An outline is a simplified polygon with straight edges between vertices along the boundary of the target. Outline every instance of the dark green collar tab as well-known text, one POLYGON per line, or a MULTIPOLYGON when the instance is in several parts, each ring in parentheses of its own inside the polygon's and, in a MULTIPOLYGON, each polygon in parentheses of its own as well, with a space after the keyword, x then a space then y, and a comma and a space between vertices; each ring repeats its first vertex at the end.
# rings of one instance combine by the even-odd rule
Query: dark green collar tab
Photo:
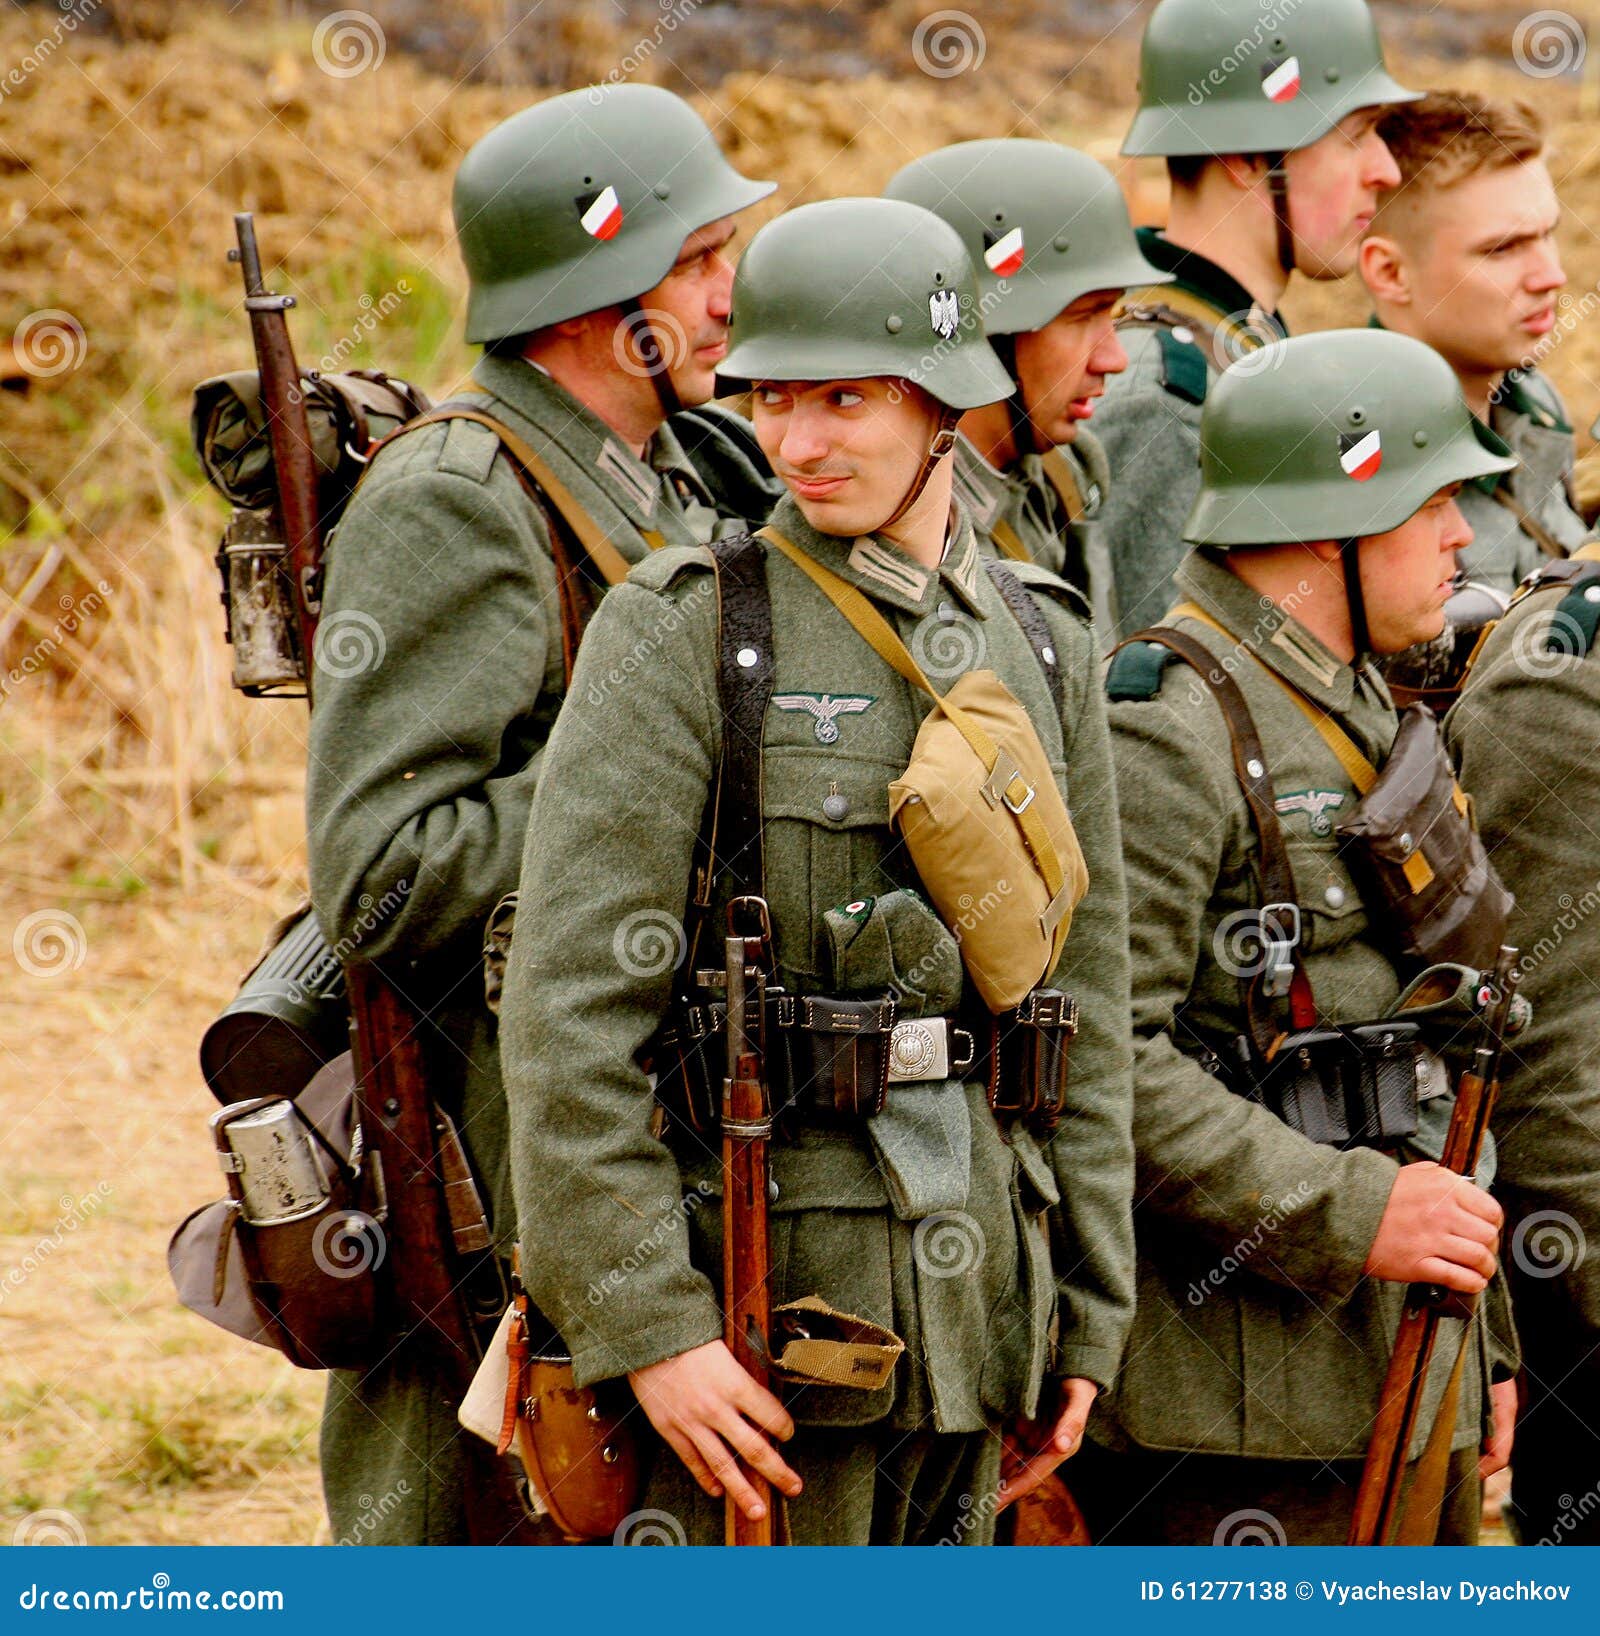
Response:
POLYGON ((1194 339, 1183 340, 1177 331, 1163 327, 1156 331, 1162 355, 1164 386, 1175 395, 1195 405, 1203 405, 1207 395, 1209 376, 1206 354, 1194 339))
POLYGON ((1166 667, 1179 660, 1176 653, 1160 644, 1151 642, 1133 642, 1121 648, 1112 659, 1106 675, 1107 699, 1112 702, 1147 702, 1158 696, 1166 667))
MULTIPOLYGON (((1172 244, 1157 228, 1139 228, 1136 233, 1139 247, 1146 259, 1161 271, 1172 274, 1179 285, 1215 308, 1219 318, 1239 318, 1256 308, 1255 299, 1239 281, 1207 257, 1172 244)), ((1281 314, 1270 315, 1286 337, 1289 332, 1281 314)))

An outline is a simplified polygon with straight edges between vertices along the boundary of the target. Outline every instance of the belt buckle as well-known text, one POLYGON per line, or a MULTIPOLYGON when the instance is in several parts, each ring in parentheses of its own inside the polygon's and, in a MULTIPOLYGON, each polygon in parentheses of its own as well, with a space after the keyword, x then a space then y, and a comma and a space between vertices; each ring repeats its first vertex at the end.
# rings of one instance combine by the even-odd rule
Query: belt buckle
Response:
POLYGON ((1259 912, 1258 929, 1262 947, 1262 992, 1267 998, 1280 999, 1289 993, 1295 970, 1293 955, 1301 943, 1302 933, 1301 911, 1298 904, 1281 902, 1264 905, 1259 912), (1269 930, 1269 917, 1282 917, 1292 928, 1285 934, 1273 935, 1269 930))
MULTIPOLYGON (((951 1078, 950 1025, 945 1017, 923 1019, 903 1019, 894 1023, 889 1035, 888 1058, 888 1083, 893 1085, 951 1078)), ((968 1067, 975 1050, 971 1035, 956 1029, 957 1034, 965 1034, 968 1047, 968 1067)))

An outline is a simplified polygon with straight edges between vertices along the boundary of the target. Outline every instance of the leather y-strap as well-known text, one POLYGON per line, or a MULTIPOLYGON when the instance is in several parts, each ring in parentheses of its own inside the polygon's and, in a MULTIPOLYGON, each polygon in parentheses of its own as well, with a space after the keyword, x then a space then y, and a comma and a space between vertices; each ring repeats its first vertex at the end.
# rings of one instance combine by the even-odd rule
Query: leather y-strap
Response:
POLYGON ((1512 493, 1508 484, 1502 480, 1490 495, 1493 501, 1512 514, 1523 531, 1536 542, 1546 557, 1558 560, 1565 559, 1568 555, 1566 548, 1512 493))
POLYGON ((1259 334, 1229 316, 1219 314, 1212 305, 1178 286, 1161 285, 1127 293, 1117 311, 1117 327, 1138 326, 1190 330, 1208 352, 1217 370, 1225 370, 1241 352, 1253 350, 1264 344, 1259 334))
POLYGON ((994 559, 986 559, 985 566, 998 591, 1032 648, 1043 672, 1058 716, 1064 708, 1064 688, 1059 658, 1043 613, 1029 590, 1007 564, 994 559))
MULTIPOLYGON (((409 422, 399 431, 408 432, 422 425, 450 420, 469 420, 482 425, 494 432, 516 465, 533 481, 566 523, 608 585, 621 584, 631 567, 603 530, 546 461, 525 440, 496 418, 477 409, 443 407, 409 422)), ((641 531, 649 542, 651 534, 641 531)))
MULTIPOLYGON (((1235 770, 1257 837, 1263 922, 1261 938, 1266 942, 1268 912, 1280 906, 1297 906, 1299 901, 1287 844, 1277 813, 1275 789, 1265 751, 1242 689, 1215 656, 1195 637, 1168 627, 1151 627, 1133 635, 1123 645, 1150 641, 1168 648, 1192 668, 1216 700, 1229 734, 1235 770)), ((1296 938, 1291 951, 1293 971, 1289 992, 1291 1017, 1297 1030, 1316 1025, 1315 1001, 1296 938)), ((1247 1017, 1258 1049, 1268 1055, 1277 1032, 1258 1010, 1259 975, 1244 984, 1247 1017)))
POLYGON ((764 896, 762 745, 765 715, 774 685, 773 625, 764 549, 755 536, 745 534, 723 539, 709 546, 715 563, 719 629, 718 688, 722 725, 721 754, 695 843, 685 932, 688 955, 679 969, 690 981, 696 968, 696 954, 720 875, 732 876, 734 896, 764 896))
MULTIPOLYGON (((904 679, 930 697, 961 734, 988 774, 994 772, 1001 752, 980 723, 965 710, 937 692, 888 621, 857 588, 802 551, 770 525, 760 532, 815 584, 881 658, 904 679)), ((1020 794, 1005 802, 1006 810, 1012 812, 1044 880, 1052 904, 1060 900, 1067 876, 1047 831, 1032 801, 1020 794)), ((1026 785, 1020 772, 1016 773, 1012 783, 1026 785)))
POLYGON ((988 530, 991 539, 1002 556, 1013 561, 1032 561, 1032 557, 1024 543, 1009 522, 1002 518, 997 520, 988 530))
POLYGON ((1040 463, 1046 477, 1057 494, 1067 514, 1069 522, 1076 523, 1082 519, 1086 509, 1086 504, 1080 487, 1069 463, 1057 448, 1049 448, 1040 455, 1040 463))
MULTIPOLYGON (((1379 778, 1378 770, 1339 724, 1328 714, 1320 709, 1285 678, 1269 666, 1259 666, 1286 692, 1319 733, 1361 795, 1368 794, 1379 778)), ((1190 618, 1205 624, 1238 646, 1237 639, 1214 618, 1194 603, 1180 603, 1168 615, 1172 618, 1190 618)))

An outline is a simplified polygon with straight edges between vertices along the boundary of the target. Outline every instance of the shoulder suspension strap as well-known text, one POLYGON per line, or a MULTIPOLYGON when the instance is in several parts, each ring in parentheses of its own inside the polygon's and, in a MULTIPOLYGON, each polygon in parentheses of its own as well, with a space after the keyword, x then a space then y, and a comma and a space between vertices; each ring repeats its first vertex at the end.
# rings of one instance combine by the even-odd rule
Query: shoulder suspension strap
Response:
POLYGON ((697 952, 720 876, 730 876, 735 895, 764 895, 764 862, 762 840, 762 738, 764 719, 774 680, 771 606, 762 544, 745 533, 713 543, 719 614, 718 691, 722 725, 721 752, 695 843, 685 930, 688 953, 679 970, 684 982, 692 982, 697 952))
POLYGON ((1041 454, 1040 459, 1043 470, 1062 503, 1070 522, 1075 523, 1081 520, 1086 508, 1080 487, 1070 465, 1057 449, 1051 447, 1041 454))
MULTIPOLYGON (((449 420, 470 420, 485 426, 496 434, 515 464, 534 481, 571 530, 609 586, 625 580, 630 566, 600 527, 544 459, 527 442, 500 421, 482 411, 464 408, 444 408, 407 423, 395 436, 426 424, 449 420)), ((661 535, 644 532, 653 550, 661 541, 661 535)))
POLYGON ((1540 522, 1538 518, 1513 495, 1507 483, 1503 481, 1494 489, 1491 499, 1512 514, 1523 531, 1538 544, 1546 557, 1558 560, 1565 559, 1568 554, 1561 542, 1540 522))
MULTIPOLYGON (((1316 1022, 1315 1002, 1299 951, 1298 896, 1285 836, 1277 814, 1275 791, 1266 755, 1247 702, 1237 682, 1198 639, 1168 627, 1152 627, 1135 634, 1125 643, 1152 642, 1167 648, 1192 667, 1217 701, 1229 734, 1235 770, 1257 836, 1261 893, 1263 898, 1261 935, 1264 947, 1270 935, 1287 944, 1293 972, 1287 989, 1295 1028, 1311 1028, 1316 1022)), ((1267 1051, 1274 1031, 1258 1017, 1253 999, 1271 973, 1266 970, 1246 985, 1246 1009, 1258 1047, 1267 1051)))

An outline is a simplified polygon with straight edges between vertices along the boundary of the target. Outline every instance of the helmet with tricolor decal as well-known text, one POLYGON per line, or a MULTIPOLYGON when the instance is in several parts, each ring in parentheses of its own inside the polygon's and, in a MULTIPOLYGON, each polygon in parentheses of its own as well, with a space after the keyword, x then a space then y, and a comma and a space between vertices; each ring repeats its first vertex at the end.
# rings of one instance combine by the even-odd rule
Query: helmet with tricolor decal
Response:
POLYGON ((1201 419, 1201 488, 1183 535, 1189 543, 1225 550, 1375 536, 1398 528, 1449 485, 1511 470, 1518 463, 1495 449, 1469 410, 1453 370, 1431 346, 1398 333, 1370 328, 1323 332, 1276 342, 1225 370, 1208 395, 1201 419))
POLYGON ((958 233, 930 210, 899 200, 845 198, 806 204, 775 219, 758 231, 739 263, 734 283, 729 349, 717 372, 719 392, 741 391, 762 380, 815 381, 872 378, 906 379, 954 414, 1005 399, 1013 385, 987 340, 980 318, 975 269, 958 233))
POLYGON ((1140 251, 1121 190, 1105 167, 1088 155, 1056 142, 1019 138, 971 140, 940 149, 906 165, 890 180, 884 195, 929 208, 957 230, 977 268, 983 323, 990 337, 1039 330, 1083 295, 1170 282, 1140 251))
POLYGON ((482 344, 503 340, 641 296, 667 276, 689 235, 768 196, 776 184, 747 179, 730 166, 705 123, 683 99, 659 87, 621 83, 565 93, 519 112, 492 129, 468 151, 456 175, 453 204, 459 246, 471 282, 465 339, 482 344))
POLYGON ((1126 155, 1171 157, 1289 152, 1308 147, 1357 110, 1420 99, 1389 76, 1373 15, 1366 0, 1161 0, 1148 20, 1142 42, 1138 110, 1122 149, 1126 155))

